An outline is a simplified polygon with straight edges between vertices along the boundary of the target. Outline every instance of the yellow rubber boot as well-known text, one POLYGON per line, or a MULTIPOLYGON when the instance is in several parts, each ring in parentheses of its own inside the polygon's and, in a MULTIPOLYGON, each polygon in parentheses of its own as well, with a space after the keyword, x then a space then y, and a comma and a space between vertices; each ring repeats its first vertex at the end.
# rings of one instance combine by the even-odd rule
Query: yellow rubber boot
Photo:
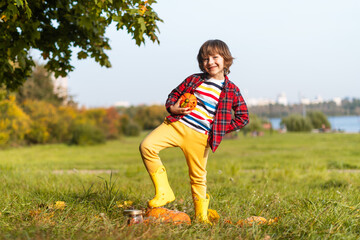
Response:
POLYGON ((160 207, 175 200, 175 196, 169 184, 165 167, 161 166, 162 167, 159 167, 155 173, 150 174, 152 180, 155 187, 155 197, 151 200, 148 202, 148 206, 152 208, 156 207, 160 207))
POLYGON ((194 199, 195 213, 196 221, 207 224, 212 225, 208 218, 208 209, 210 197, 207 193, 206 195, 206 199, 205 199, 195 196, 194 199))

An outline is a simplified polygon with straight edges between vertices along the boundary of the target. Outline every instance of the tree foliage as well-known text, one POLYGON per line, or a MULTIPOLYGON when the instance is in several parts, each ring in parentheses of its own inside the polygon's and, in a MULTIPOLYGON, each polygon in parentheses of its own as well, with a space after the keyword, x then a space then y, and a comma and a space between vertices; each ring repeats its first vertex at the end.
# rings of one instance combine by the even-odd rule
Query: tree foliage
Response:
POLYGON ((250 113, 249 118, 250 119, 249 124, 245 126, 243 130, 245 133, 250 132, 259 132, 264 130, 263 126, 263 122, 262 121, 256 114, 252 113, 250 113))
POLYGON ((331 125, 329 121, 328 120, 327 116, 323 113, 319 111, 310 111, 306 114, 310 121, 314 129, 320 129, 325 128, 330 129, 331 127, 331 125))
POLYGON ((30 125, 32 121, 29 117, 21 108, 16 105, 15 97, 10 97, 10 100, 4 100, 0 101, 0 147, 7 145, 15 145, 22 144, 26 134, 30 131, 30 125))
POLYGON ((347 98, 342 100, 341 104, 337 104, 333 101, 327 101, 320 103, 313 103, 308 105, 298 104, 283 105, 277 104, 272 104, 261 106, 250 106, 249 110, 254 113, 261 117, 268 118, 280 118, 288 116, 292 114, 303 114, 304 111, 319 111, 323 113, 327 116, 339 116, 346 115, 351 116, 356 115, 360 115, 360 98, 347 98))
POLYGON ((68 135, 68 131, 67 131, 69 123, 65 121, 64 114, 59 111, 59 108, 50 103, 45 101, 31 100, 27 100, 23 103, 22 107, 24 111, 32 120, 30 132, 26 136, 26 140, 31 143, 53 143, 60 142, 64 139, 64 135, 68 135))
POLYGON ((28 100, 39 100, 48 102, 57 105, 62 104, 66 100, 66 96, 60 96, 55 90, 54 83, 52 79, 51 74, 41 65, 36 65, 31 75, 18 90, 16 98, 18 102, 22 103, 28 100))
POLYGON ((157 105, 153 105, 151 106, 140 106, 136 107, 136 112, 134 118, 135 121, 140 125, 142 129, 146 130, 150 130, 155 128, 160 125, 168 114, 164 106, 157 105))
POLYGON ((158 30, 157 23, 161 20, 151 6, 157 1, 153 0, 144 1, 140 0, 96 0, 90 1, 80 0, 76 1, 68 0, 50 0, 46 1, 40 0, 2 0, 0 4, 0 85, 4 84, 7 89, 14 90, 21 86, 25 79, 30 76, 34 62, 29 53, 30 49, 38 49, 47 61, 45 67, 57 76, 65 76, 74 69, 70 62, 74 47, 80 50, 77 54, 78 59, 93 58, 102 66, 111 67, 109 59, 105 51, 111 49, 108 38, 104 36, 107 27, 115 21, 117 30, 122 29, 127 31, 133 38, 138 46, 145 42, 145 36, 153 42, 159 43, 157 35, 158 30))
POLYGON ((293 114, 289 116, 282 119, 281 121, 281 125, 285 125, 287 130, 291 132, 307 132, 311 131, 313 127, 309 118, 296 114, 293 114))
POLYGON ((282 117, 281 125, 285 125, 288 131, 296 131, 294 132, 306 131, 304 132, 310 131, 313 129, 321 129, 325 128, 330 129, 331 125, 327 118, 325 114, 319 111, 311 111, 307 112, 306 117, 304 117, 298 114, 292 114, 287 117, 283 118, 282 117))
POLYGON ((93 145, 103 143, 106 141, 105 136, 103 132, 101 129, 94 125, 88 124, 77 124, 72 127, 72 136, 69 142, 70 145, 93 145))

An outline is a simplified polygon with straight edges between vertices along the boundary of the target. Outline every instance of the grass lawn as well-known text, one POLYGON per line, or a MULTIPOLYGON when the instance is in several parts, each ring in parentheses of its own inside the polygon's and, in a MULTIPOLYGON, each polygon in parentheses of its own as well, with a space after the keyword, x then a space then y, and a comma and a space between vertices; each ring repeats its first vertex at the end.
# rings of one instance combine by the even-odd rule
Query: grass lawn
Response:
MULTIPOLYGON (((210 207, 218 212, 221 217, 219 223, 211 227, 195 223, 189 226, 159 225, 141 225, 127 226, 126 217, 122 215, 124 201, 132 201, 135 208, 145 208, 147 201, 154 195, 154 188, 141 160, 138 150, 138 146, 144 136, 122 139, 95 146, 46 145, 0 150, 0 239, 179 239, 360 239, 360 134, 274 134, 261 137, 241 136, 236 139, 224 140, 215 154, 210 154, 208 162, 208 191, 211 196, 210 207), (234 223, 251 216, 261 216, 267 219, 279 217, 279 222, 269 225, 240 226, 233 224, 228 224, 225 219, 234 223), (57 200, 65 202, 66 206, 56 205, 57 200)), ((167 205, 168 208, 184 211, 194 218, 194 213, 186 164, 180 149, 167 149, 160 153, 169 175, 169 180, 177 198, 174 202, 167 205)))

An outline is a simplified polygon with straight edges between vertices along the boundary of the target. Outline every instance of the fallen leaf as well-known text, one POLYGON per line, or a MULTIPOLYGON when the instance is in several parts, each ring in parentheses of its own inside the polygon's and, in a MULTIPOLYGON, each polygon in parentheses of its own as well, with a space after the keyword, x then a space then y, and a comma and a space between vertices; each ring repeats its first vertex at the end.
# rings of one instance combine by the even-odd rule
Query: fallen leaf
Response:
POLYGON ((63 201, 56 201, 54 208, 58 210, 64 210, 66 206, 66 203, 63 201))
POLYGON ((216 210, 210 209, 208 209, 208 218, 210 222, 219 222, 217 221, 221 218, 220 217, 216 210))

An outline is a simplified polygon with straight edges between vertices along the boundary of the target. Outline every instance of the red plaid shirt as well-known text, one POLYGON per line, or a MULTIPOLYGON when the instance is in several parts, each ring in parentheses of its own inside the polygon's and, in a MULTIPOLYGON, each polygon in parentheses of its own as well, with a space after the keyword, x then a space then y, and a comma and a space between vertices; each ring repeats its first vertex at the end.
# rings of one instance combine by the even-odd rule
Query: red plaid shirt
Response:
MULTIPOLYGON (((209 133, 208 142, 213 152, 216 150, 225 134, 239 129, 245 126, 249 121, 248 109, 238 87, 225 76, 225 82, 219 98, 219 101, 211 131, 209 133), (231 110, 235 111, 233 119, 231 110)), ((171 105, 174 105, 178 101, 179 97, 185 93, 190 93, 194 94, 195 89, 205 80, 205 74, 194 74, 185 79, 184 81, 169 94, 165 105, 168 112, 171 113, 169 109, 171 105)), ((171 122, 177 121, 184 116, 171 114, 166 118, 171 122)))

